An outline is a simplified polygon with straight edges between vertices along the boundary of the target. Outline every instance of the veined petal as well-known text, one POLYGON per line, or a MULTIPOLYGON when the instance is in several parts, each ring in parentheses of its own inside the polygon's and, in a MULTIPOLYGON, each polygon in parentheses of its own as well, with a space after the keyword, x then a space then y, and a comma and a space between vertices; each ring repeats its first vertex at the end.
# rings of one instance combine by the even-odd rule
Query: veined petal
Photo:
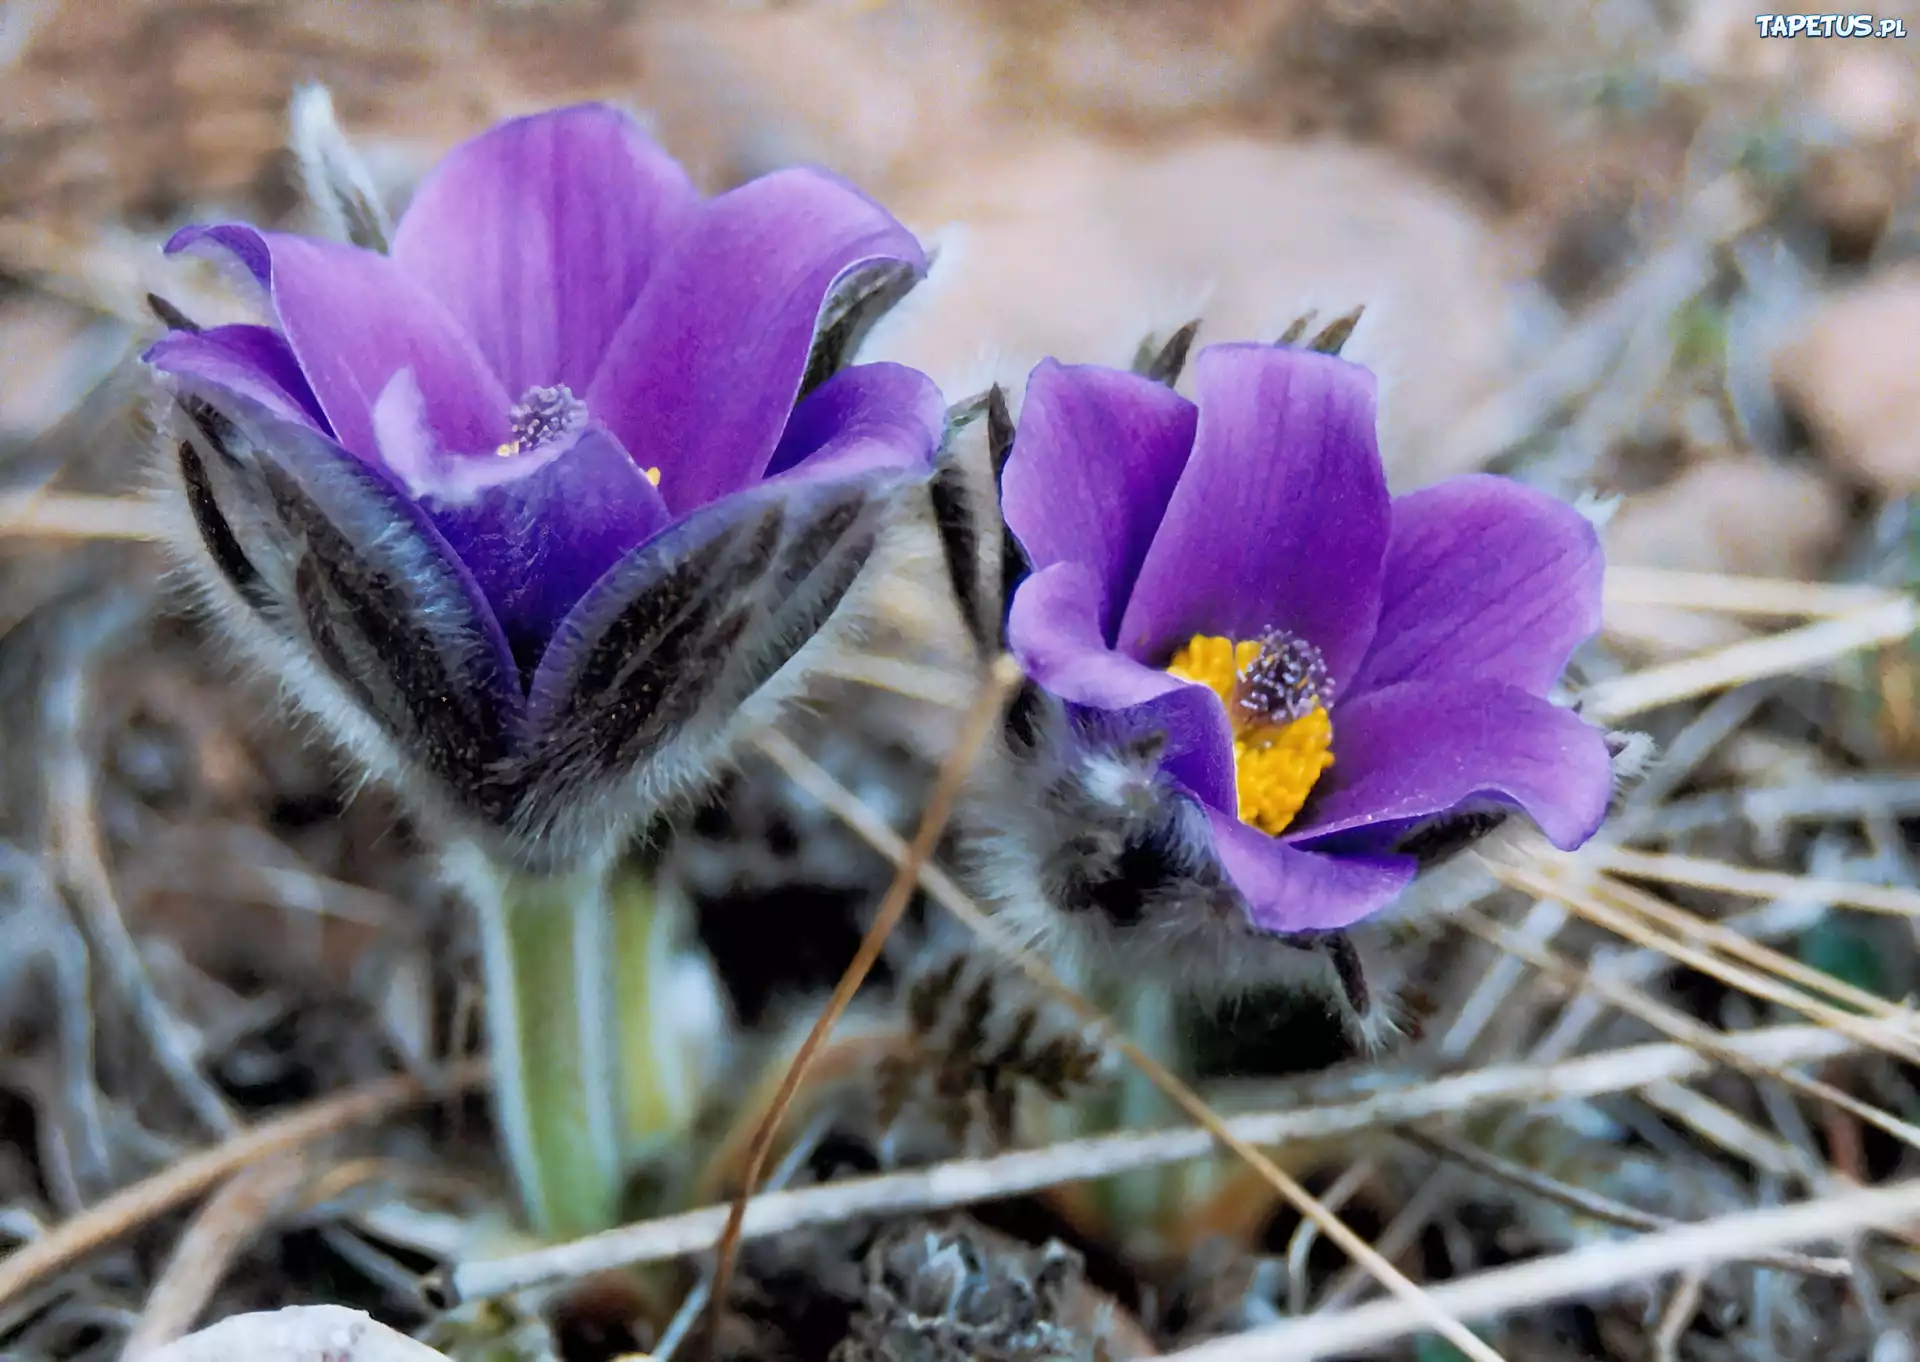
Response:
POLYGON ((1334 711, 1336 763, 1321 778, 1302 820, 1284 835, 1288 841, 1305 842, 1378 824, 1422 818, 1477 801, 1494 800, 1520 807, 1558 848, 1572 849, 1584 843, 1603 822, 1612 790, 1611 760, 1602 731, 1571 712, 1516 687, 1495 682, 1440 683, 1406 682, 1353 698, 1334 711))
POLYGON ((463 326, 510 394, 556 383, 585 394, 610 342, 655 269, 698 209, 699 197, 681 167, 650 139, 630 116, 607 105, 585 104, 506 121, 453 150, 422 183, 394 233, 392 259, 463 326))
POLYGON ((1337 694, 1357 668, 1375 629, 1389 524, 1389 501, 1374 432, 1374 382, 1368 371, 1334 357, 1270 345, 1215 345, 1201 352, 1195 370, 1200 412, 1194 448, 1141 569, 1120 627, 1119 647, 1142 660, 1160 664, 1197 633, 1248 639, 1277 626, 1313 644, 1322 653, 1337 694))
POLYGON ((343 446, 365 459, 378 460, 371 408, 396 373, 409 369, 414 375, 436 434, 450 449, 491 450, 507 436, 510 399, 483 357, 444 309, 387 257, 359 248, 258 230, 240 223, 185 228, 167 243, 169 253, 215 244, 232 253, 269 289, 280 325, 328 423, 343 446))
POLYGON ((1224 708, 1212 691, 1144 665, 1108 647, 1099 626, 1104 593, 1091 567, 1064 561, 1042 570, 1022 583, 1014 597, 1009 620, 1009 647, 1035 682, 1073 705, 1105 712, 1103 723, 1135 735, 1157 730, 1168 734, 1167 770, 1207 804, 1231 814, 1236 810, 1231 733, 1224 708))
POLYGON ((1066 366, 1050 359, 1037 366, 1029 380, 1014 447, 1004 472, 1004 514, 1036 570, 1064 560, 1084 563, 1098 575, 1107 595, 1100 622, 1103 638, 1112 645, 1136 577, 1192 449, 1198 413, 1193 405, 1164 385, 1126 372, 1087 365, 1066 366))
POLYGON ((879 469, 923 469, 929 466, 944 432, 947 408, 942 394, 930 378, 901 364, 881 363, 846 368, 802 399, 794 410, 766 472, 769 478, 839 477, 879 469))
POLYGON ((677 515, 756 482, 767 468, 795 403, 822 304, 837 278, 864 261, 893 258, 924 269, 924 253, 910 232, 876 204, 839 180, 812 171, 787 170, 760 179, 705 203, 659 268, 616 336, 586 396, 587 405, 645 465, 660 467, 665 500, 677 515))
POLYGON ((1251 923, 1261 930, 1283 935, 1340 929, 1386 907, 1410 884, 1418 867, 1410 857, 1325 855, 1271 837, 1222 812, 1210 809, 1208 813, 1216 855, 1227 875, 1246 900, 1251 923))
POLYGON ((198 332, 172 331, 148 348, 142 359, 163 372, 199 380, 250 399, 278 418, 304 423, 329 436, 333 434, 285 338, 270 328, 252 325, 228 325, 198 332))
POLYGON ((1563 670, 1574 649, 1599 630, 1604 560, 1596 529, 1567 503, 1503 477, 1477 475, 1455 478, 1394 501, 1379 628, 1346 698, 1406 681, 1445 682, 1470 681, 1503 682, 1543 696, 1563 670))

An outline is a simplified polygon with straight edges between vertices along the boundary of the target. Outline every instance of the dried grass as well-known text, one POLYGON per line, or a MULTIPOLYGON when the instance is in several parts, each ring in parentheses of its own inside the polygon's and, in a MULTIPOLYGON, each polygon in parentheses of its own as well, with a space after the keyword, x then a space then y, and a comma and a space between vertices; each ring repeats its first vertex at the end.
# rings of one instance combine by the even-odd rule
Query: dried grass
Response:
MULTIPOLYGON (((407 1329, 486 1313, 498 1339, 533 1288, 576 1292, 615 1265, 667 1264, 639 1315, 655 1334, 706 1287, 671 1265, 711 1251, 727 1217, 719 1204, 532 1251, 497 1230, 507 1204, 484 1131, 456 1097, 473 1084, 471 951, 407 826, 375 791, 354 793, 282 723, 257 679, 230 674, 166 595, 139 484, 145 433, 136 351, 159 222, 238 200, 269 216, 285 210, 281 68, 328 67, 348 123, 379 130, 398 181, 438 142, 507 109, 620 87, 646 24, 593 6, 420 5, 389 30, 332 27, 317 10, 148 3, 117 38, 73 1, 9 7, 0 21, 0 74, 52 111, 63 79, 104 96, 99 117, 0 118, 0 327, 68 363, 17 377, 0 396, 0 810, 0 1214, 0 1351, 22 1359, 223 1356, 170 1341, 198 1320, 333 1298, 407 1329), (458 1309, 429 1309, 414 1288, 432 1273, 458 1309), (542 23, 558 54, 545 67, 525 55, 542 23)), ((1892 504, 1795 579, 1623 565, 1608 580, 1609 634, 1579 662, 1584 711, 1651 729, 1664 758, 1593 846, 1464 865, 1433 882, 1418 935, 1383 947, 1384 977, 1419 1004, 1422 1040, 1324 1074, 1217 1076, 1175 1094, 1190 1124, 1062 1140, 1027 1129, 1029 1147, 763 1192, 745 1205, 742 1267, 751 1291, 777 1279, 755 1253, 844 1265, 844 1229, 1008 1201, 1072 1223, 1086 1183, 1149 1168, 1180 1170, 1182 1246, 1227 1223, 1219 1339, 1156 1310, 1184 1269, 1111 1243, 1138 1327, 1192 1357, 1382 1355, 1419 1331, 1444 1331, 1468 1357, 1873 1358, 1920 1326, 1915 989, 1920 986, 1911 537, 1892 504)), ((1514 20, 1500 41, 1459 35, 1412 0, 1362 21, 1339 7, 1242 5, 1245 36, 1331 32, 1367 73, 1274 123, 1368 130, 1478 194, 1495 180, 1522 235, 1570 242, 1593 211, 1612 241, 1528 349, 1536 358, 1443 440, 1455 462, 1488 464, 1561 492, 1649 487, 1725 450, 1810 459, 1761 374, 1803 291, 1835 273, 1805 168, 1848 138, 1786 80, 1686 56, 1706 7, 1619 6, 1604 36, 1514 20), (1505 71, 1538 122, 1461 162, 1435 127, 1465 126, 1459 72, 1505 71), (1571 206, 1556 164, 1610 164, 1633 165, 1632 210, 1571 206)), ((852 659, 804 736, 765 735, 749 792, 825 811, 805 835, 838 848, 870 914, 945 741, 909 737, 923 782, 897 797, 856 758, 884 705, 908 734, 948 734, 977 687, 923 630, 852 659)), ((822 1130, 858 1106, 863 1064, 900 1037, 882 986, 854 999, 863 1034, 801 1094, 822 1130)), ((1052 997, 1099 1017, 1009 943, 935 862, 916 875, 932 915, 956 914, 1052 997)), ((716 1134, 701 1201, 737 1184, 749 1120, 716 1134)), ((1897 201, 1867 275, 1911 248, 1920 205, 1897 201)), ((911 631, 934 598, 905 582, 893 618, 911 631)), ((739 1040, 749 1057, 784 1039, 773 1022, 739 1040)), ((1259 123, 1260 100, 1237 95, 1227 120, 1259 123)), ((1283 45, 1245 88, 1287 75, 1283 45)), ((847 23, 904 23, 904 2, 847 23)), ((909 918, 897 954, 932 929, 909 918)), ((1057 6, 1033 32, 1069 32, 1057 6)))

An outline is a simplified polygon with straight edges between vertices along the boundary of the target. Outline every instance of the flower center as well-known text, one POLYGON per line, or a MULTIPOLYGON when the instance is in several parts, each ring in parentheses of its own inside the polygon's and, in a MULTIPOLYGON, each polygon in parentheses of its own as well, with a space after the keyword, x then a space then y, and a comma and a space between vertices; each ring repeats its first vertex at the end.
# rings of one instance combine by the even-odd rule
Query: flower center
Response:
POLYGON ((532 450, 576 431, 588 422, 588 408, 564 385, 530 388, 508 414, 512 438, 495 449, 496 456, 509 457, 532 450))
MULTIPOLYGON (((495 454, 500 457, 510 457, 533 450, 575 432, 587 424, 589 415, 587 405, 577 398, 567 385, 530 387, 508 414, 512 438, 496 447, 495 454)), ((650 482, 657 487, 662 474, 657 466, 642 470, 650 482)))
POLYGON ((1331 687, 1322 656, 1312 645, 1281 630, 1269 630, 1257 639, 1237 642, 1223 637, 1197 635, 1177 654, 1166 669, 1171 675, 1210 687, 1225 703, 1233 729, 1236 782, 1241 820, 1273 836, 1283 832, 1297 815, 1322 772, 1333 764, 1331 720, 1326 706, 1331 687))

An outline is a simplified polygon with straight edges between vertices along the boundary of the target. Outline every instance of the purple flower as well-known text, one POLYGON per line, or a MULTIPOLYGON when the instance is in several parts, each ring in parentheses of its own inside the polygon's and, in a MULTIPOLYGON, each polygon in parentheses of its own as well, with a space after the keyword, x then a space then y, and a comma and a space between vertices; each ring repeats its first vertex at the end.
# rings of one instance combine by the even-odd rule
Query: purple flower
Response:
MULTIPOLYGON (((420 186, 385 253, 228 223, 184 229, 169 252, 217 250, 236 259, 266 292, 274 324, 173 331, 148 351, 148 362, 171 377, 193 426, 179 448, 180 488, 204 550, 199 564, 259 648, 364 753, 389 743, 435 777, 441 802, 514 830, 527 850, 554 830, 554 806, 654 763, 679 736, 712 738, 818 630, 851 585, 894 489, 925 472, 946 423, 942 399, 929 379, 894 364, 821 372, 821 322, 841 320, 851 290, 918 277, 926 262, 914 236, 870 199, 824 173, 784 170, 704 202, 679 166, 615 109, 589 104, 507 122, 455 149, 420 186)), ((685 778, 685 761, 653 783, 685 778)))
POLYGON ((1581 845, 1603 821, 1612 787, 1606 735, 1545 697, 1575 648, 1598 629, 1603 561, 1594 529, 1569 506, 1500 477, 1468 476, 1390 499, 1375 441, 1374 382, 1368 371, 1323 353, 1238 343, 1207 348, 1196 361, 1197 406, 1160 384, 1125 372, 1044 362, 1033 374, 1003 485, 1003 513, 1033 568, 1011 600, 1008 642, 1035 682, 1067 703, 1078 724, 1119 735, 1166 735, 1162 769, 1203 810, 1215 857, 1258 929, 1287 936, 1339 929, 1388 904, 1416 874, 1408 835, 1463 812, 1520 808, 1562 849, 1581 845))

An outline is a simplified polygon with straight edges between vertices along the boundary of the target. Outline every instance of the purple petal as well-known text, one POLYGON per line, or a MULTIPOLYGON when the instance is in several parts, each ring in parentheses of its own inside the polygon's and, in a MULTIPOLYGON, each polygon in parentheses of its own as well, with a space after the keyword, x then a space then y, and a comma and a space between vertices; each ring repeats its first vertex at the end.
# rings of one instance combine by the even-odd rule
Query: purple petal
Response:
POLYGON ((457 499, 425 498, 421 504, 474 577, 495 612, 524 674, 532 671, 560 622, 604 573, 630 551, 665 527, 670 517, 658 492, 612 435, 596 424, 549 447, 496 462, 518 466, 519 476, 476 489, 470 496, 457 499))
POLYGON ((1573 650, 1599 629, 1604 559, 1593 525, 1566 503, 1504 478, 1478 475, 1456 478, 1394 501, 1380 621, 1370 650, 1346 695, 1350 698, 1404 681, 1450 682, 1471 681, 1503 682, 1542 696, 1562 672, 1573 650))
POLYGON ((1210 806, 1232 812, 1236 809, 1231 734, 1224 707, 1209 688, 1180 680, 1110 649, 1099 629, 1104 595, 1092 570, 1082 563, 1059 562, 1027 578, 1016 592, 1009 617, 1009 647, 1036 683, 1073 704, 1107 712, 1106 722, 1127 733, 1162 730, 1168 734, 1167 770, 1210 806))
POLYGON ((659 466, 667 504, 679 514, 757 481, 766 469, 793 408, 822 305, 838 277, 865 261, 893 258, 924 269, 924 255, 911 233, 877 205, 845 184, 816 172, 789 169, 757 180, 706 203, 659 268, 616 336, 586 396, 588 406, 646 466, 659 466))
POLYGON ((697 748, 807 643, 839 604, 865 562, 879 504, 892 478, 884 473, 750 489, 702 507, 637 548, 604 575, 562 622, 529 687, 530 714, 544 749, 531 754, 533 768, 552 767, 553 777, 573 786, 595 775, 594 767, 629 780, 651 755, 690 733, 697 748))
POLYGON ((1334 709, 1333 764, 1315 791, 1304 820, 1285 834, 1288 841, 1304 841, 1380 823, 1436 815, 1472 801, 1494 799, 1521 807, 1557 847, 1572 850, 1592 835, 1604 818, 1611 791, 1611 762, 1602 731, 1573 713, 1518 688, 1494 682, 1443 684, 1407 682, 1354 698, 1334 709))
POLYGON ((399 743, 404 757, 424 765, 449 785, 455 802, 485 811, 484 775, 510 742, 522 708, 509 647, 476 581, 419 505, 384 470, 345 450, 304 420, 285 420, 269 405, 187 374, 180 381, 214 405, 241 433, 234 449, 254 474, 231 481, 229 492, 248 501, 244 521, 225 506, 222 516, 268 538, 259 563, 278 567, 260 574, 273 607, 260 614, 266 625, 336 679, 399 743), (301 578, 313 573, 312 595, 301 578))
POLYGON ((1048 359, 1029 378, 1016 441, 1004 473, 1004 514, 1036 569, 1061 561, 1078 561, 1094 569, 1107 591, 1100 623, 1103 636, 1112 644, 1130 591, 1193 447, 1197 410, 1165 385, 1125 372, 1088 365, 1067 366, 1048 359))
POLYGON ((423 182, 394 233, 392 259, 463 326, 511 395, 535 386, 563 384, 584 395, 611 340, 658 263, 698 209, 700 198, 678 164, 646 136, 631 117, 608 106, 587 104, 511 120, 455 148, 423 182))
POLYGON ((1268 346, 1214 345, 1200 353, 1195 371, 1200 413, 1194 449, 1143 565, 1123 619, 1118 645, 1136 657, 1163 661, 1197 633, 1246 639, 1277 626, 1320 649, 1337 692, 1358 666, 1374 631, 1389 525, 1389 502, 1375 438, 1373 377, 1364 369, 1329 356, 1268 346))
POLYGON ((922 469, 929 466, 945 430, 947 404, 931 378, 899 364, 878 363, 845 369, 802 399, 793 412, 767 470, 768 477, 843 477, 879 469, 922 469))
POLYGON ((509 398, 482 356, 442 307, 386 257, 358 248, 257 230, 242 223, 183 229, 166 246, 170 254, 212 243, 234 253, 270 290, 281 327, 339 443, 363 458, 377 459, 371 407, 398 371, 412 370, 435 431, 447 448, 476 451, 495 447, 508 435, 509 398))
POLYGON ((1393 856, 1338 856, 1322 854, 1279 841, 1217 810, 1208 810, 1215 852, 1229 878, 1247 901, 1249 920, 1259 929, 1280 935, 1340 929, 1388 906, 1411 882, 1418 866, 1412 858, 1393 856))
POLYGON ((333 434, 285 338, 270 328, 250 325, 228 325, 198 332, 172 331, 148 348, 142 359, 157 369, 178 376, 196 378, 223 390, 249 398, 276 417, 309 425, 324 434, 333 434))

